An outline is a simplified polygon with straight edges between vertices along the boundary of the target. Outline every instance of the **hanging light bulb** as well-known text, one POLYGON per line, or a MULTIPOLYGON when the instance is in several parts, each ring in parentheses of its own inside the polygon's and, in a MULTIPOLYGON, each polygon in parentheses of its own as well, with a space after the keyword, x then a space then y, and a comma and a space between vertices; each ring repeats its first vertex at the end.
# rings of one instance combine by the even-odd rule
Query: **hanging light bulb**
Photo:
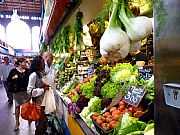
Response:
POLYGON ((18 20, 19 22, 20 18, 17 13, 17 10, 14 9, 13 12, 13 14, 11 18, 11 21, 17 21, 18 20))

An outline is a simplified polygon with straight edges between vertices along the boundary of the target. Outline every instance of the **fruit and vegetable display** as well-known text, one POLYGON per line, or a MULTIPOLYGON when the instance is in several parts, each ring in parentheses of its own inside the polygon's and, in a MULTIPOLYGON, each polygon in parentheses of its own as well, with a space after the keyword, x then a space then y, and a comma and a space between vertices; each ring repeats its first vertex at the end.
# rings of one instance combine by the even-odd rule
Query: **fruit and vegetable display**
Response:
MULTIPOLYGON (((71 99, 72 102, 68 105, 68 110, 70 115, 75 118, 78 116, 80 116, 88 126, 94 125, 98 131, 106 133, 107 132, 113 134, 115 131, 115 127, 119 127, 120 123, 120 119, 127 113, 131 118, 136 120, 137 127, 130 132, 138 132, 143 133, 148 121, 154 118, 145 115, 149 115, 150 110, 149 104, 153 105, 154 95, 154 77, 152 76, 149 80, 145 80, 141 78, 138 74, 138 68, 135 64, 135 67, 128 63, 119 63, 113 67, 107 66, 109 65, 102 66, 95 70, 95 73, 91 76, 84 79, 82 84, 77 81, 73 81, 68 85, 63 90, 64 95, 71 99), (129 104, 123 100, 122 100, 116 105, 112 107, 108 110, 106 112, 102 113, 105 108, 108 107, 120 90, 124 97, 127 92, 131 86, 140 86, 144 88, 146 92, 138 106, 134 106, 129 104), (143 123, 144 127, 141 129, 137 128, 142 124, 140 120, 144 121, 143 123), (138 118, 140 121, 139 123, 138 118), (98 130, 97 128, 98 125, 98 130)), ((127 132, 125 128, 121 135, 125 134, 127 132)), ((114 133, 117 134, 119 133, 114 133)))
MULTIPOLYGON (((77 118, 81 117, 89 127, 95 127, 98 134, 121 135, 132 135, 143 134, 147 135, 149 134, 153 135, 154 127, 153 118, 148 116, 151 111, 150 105, 153 105, 154 95, 154 75, 149 80, 145 80, 139 76, 139 73, 137 65, 133 66, 129 63, 117 63, 126 57, 130 51, 138 50, 144 43, 144 39, 148 37, 152 32, 152 23, 149 17, 144 16, 140 16, 140 7, 137 5, 132 3, 128 0, 110 0, 110 8, 108 8, 108 16, 105 20, 101 20, 105 23, 103 30, 100 23, 101 22, 93 21, 89 25, 89 32, 92 36, 93 42, 92 50, 97 50, 101 56, 91 56, 92 61, 96 61, 98 66, 94 66, 92 74, 87 76, 81 76, 80 72, 84 68, 83 55, 87 51, 88 47, 85 46, 83 42, 83 26, 82 22, 83 14, 80 10, 75 16, 72 30, 69 26, 65 26, 55 38, 51 44, 51 51, 53 51, 55 67, 57 70, 56 77, 61 88, 60 91, 67 97, 72 101, 67 106, 68 112, 73 118, 77 118), (146 90, 140 103, 136 106, 129 104, 123 100, 123 98, 132 86, 141 87, 146 90), (103 111, 111 104, 118 93, 122 93, 122 98, 120 102, 104 112, 103 111), (99 39, 99 43, 95 41, 99 39), (77 77, 76 80, 72 78, 77 77)), ((86 60, 86 67, 91 64, 88 57, 86 60)))
POLYGON ((128 105, 126 102, 122 101, 121 101, 115 106, 110 108, 109 110, 102 114, 98 113, 97 112, 92 115, 91 117, 95 124, 97 124, 105 130, 107 131, 114 128, 114 126, 118 124, 118 120, 126 113, 130 114, 128 115, 132 117, 138 118, 144 114, 148 111, 148 107, 146 106, 142 103, 140 104, 136 107, 132 106, 133 105, 128 105), (103 123, 110 128, 103 128, 105 127, 101 124, 103 123))

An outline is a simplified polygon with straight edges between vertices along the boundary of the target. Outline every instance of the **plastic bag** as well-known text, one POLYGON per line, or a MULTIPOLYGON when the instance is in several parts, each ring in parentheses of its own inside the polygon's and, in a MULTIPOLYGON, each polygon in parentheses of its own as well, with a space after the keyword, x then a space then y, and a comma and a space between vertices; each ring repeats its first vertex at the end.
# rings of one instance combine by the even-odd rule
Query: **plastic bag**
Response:
POLYGON ((47 117, 48 119, 48 120, 46 124, 46 128, 45 135, 64 135, 63 130, 63 129, 60 122, 58 118, 55 114, 52 114, 47 117))
POLYGON ((55 77, 55 70, 53 69, 51 69, 49 73, 48 72, 47 77, 49 81, 49 85, 52 87, 54 85, 55 77))
POLYGON ((54 93, 51 87, 50 88, 50 89, 45 91, 45 94, 42 102, 42 106, 45 106, 45 111, 44 109, 45 114, 49 114, 55 111, 56 110, 56 106, 55 101, 54 93))

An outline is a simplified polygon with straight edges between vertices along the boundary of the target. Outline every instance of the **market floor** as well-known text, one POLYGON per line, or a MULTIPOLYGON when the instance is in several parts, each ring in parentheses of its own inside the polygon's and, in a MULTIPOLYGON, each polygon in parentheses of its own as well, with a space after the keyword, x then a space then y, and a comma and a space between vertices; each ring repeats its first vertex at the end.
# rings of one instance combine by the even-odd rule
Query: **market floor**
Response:
POLYGON ((35 126, 33 121, 30 125, 28 122, 29 121, 23 120, 21 117, 20 120, 20 126, 18 131, 14 132, 15 121, 14 110, 14 104, 12 105, 9 104, 8 101, 4 87, 0 85, 0 135, 34 135, 35 130, 35 126))

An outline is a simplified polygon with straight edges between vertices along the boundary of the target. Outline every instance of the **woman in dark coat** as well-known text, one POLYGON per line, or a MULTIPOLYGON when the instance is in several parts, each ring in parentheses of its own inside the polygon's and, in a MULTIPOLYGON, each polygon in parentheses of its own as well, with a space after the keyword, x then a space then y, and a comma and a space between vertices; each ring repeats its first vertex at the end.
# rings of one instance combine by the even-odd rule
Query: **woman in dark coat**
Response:
POLYGON ((29 71, 26 67, 26 62, 27 62, 25 58, 21 57, 22 58, 18 58, 16 62, 17 67, 11 70, 7 79, 7 82, 9 82, 13 83, 15 88, 13 89, 17 90, 13 94, 15 102, 15 114, 16 122, 15 126, 14 131, 17 131, 19 128, 20 123, 19 122, 20 110, 20 106, 25 102, 26 102, 29 96, 27 93, 27 89, 29 77, 29 71))

